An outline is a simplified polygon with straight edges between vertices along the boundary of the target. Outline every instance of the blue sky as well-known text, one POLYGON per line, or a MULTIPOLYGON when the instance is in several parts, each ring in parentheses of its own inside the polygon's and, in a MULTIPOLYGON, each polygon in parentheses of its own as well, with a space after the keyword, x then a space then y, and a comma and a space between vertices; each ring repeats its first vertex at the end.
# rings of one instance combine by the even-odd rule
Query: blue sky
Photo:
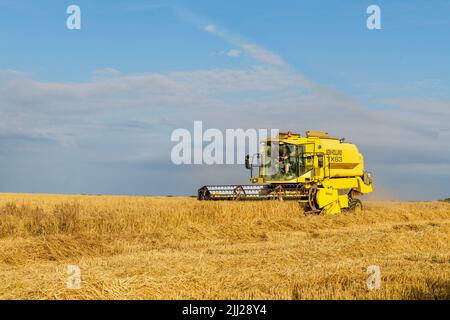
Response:
POLYGON ((355 86, 359 82, 367 83, 388 80, 404 83, 445 78, 449 84, 450 66, 447 59, 450 46, 448 39, 450 25, 449 16, 450 4, 446 1, 377 1, 382 10, 382 31, 369 31, 366 27, 366 8, 374 1, 347 1, 344 6, 341 1, 244 1, 98 1, 43 1, 39 4, 32 1, 4 1, 0 5, 0 36, 2 49, 0 65, 2 69, 22 70, 32 74, 35 78, 47 81, 87 81, 93 70, 109 67, 128 73, 159 72, 224 67, 233 68, 252 63, 247 59, 231 59, 211 54, 229 48, 221 40, 199 31, 208 23, 219 25, 281 55, 292 66, 315 81, 347 90, 359 90, 355 86), (70 31, 65 28, 66 9, 69 4, 78 4, 82 10, 82 31, 70 31))
POLYGON ((450 127, 449 123, 450 93, 450 3, 446 1, 167 1, 19 1, 1 0, 0 5, 0 126, 0 191, 70 193, 159 194, 192 194, 202 183, 243 182, 243 167, 188 168, 174 167, 170 164, 170 132, 179 127, 191 127, 194 119, 204 120, 207 125, 220 128, 284 126, 293 130, 322 129, 357 140, 378 178, 380 197, 430 199, 447 196, 450 188, 450 127), (366 8, 372 3, 381 7, 382 30, 366 29, 366 8), (68 30, 66 8, 72 4, 81 6, 82 30, 68 30), (237 107, 242 117, 222 116, 237 107), (420 186, 424 181, 433 187, 424 191, 420 186), (213 32, 207 30, 207 26, 214 26, 213 32))

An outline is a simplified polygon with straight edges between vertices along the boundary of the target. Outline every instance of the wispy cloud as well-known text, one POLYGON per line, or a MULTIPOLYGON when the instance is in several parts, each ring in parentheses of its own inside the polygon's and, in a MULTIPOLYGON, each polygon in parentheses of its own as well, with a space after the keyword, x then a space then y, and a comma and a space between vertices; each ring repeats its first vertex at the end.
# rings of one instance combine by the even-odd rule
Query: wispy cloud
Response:
MULTIPOLYGON (((240 36, 231 33, 213 24, 209 24, 204 27, 204 30, 207 32, 213 34, 221 38, 225 41, 239 48, 243 51, 257 60, 263 63, 272 65, 281 66, 286 65, 283 59, 279 55, 269 51, 262 47, 258 45, 245 40, 240 36)), ((235 56, 240 54, 240 51, 236 50, 231 50, 226 54, 230 56, 235 56)))
MULTIPOLYGON (((186 8, 176 7, 175 11, 179 18, 200 28, 206 32, 219 37, 226 42, 238 48, 258 61, 267 64, 278 66, 286 65, 281 56, 266 49, 261 46, 246 39, 242 36, 234 33, 214 23, 208 22, 209 19, 196 14, 186 8)), ((238 52, 232 52, 232 54, 236 54, 238 52)))
POLYGON ((212 24, 207 24, 209 25, 206 25, 204 29, 206 32, 213 33, 216 31, 216 26, 212 24))
POLYGON ((121 75, 121 72, 113 68, 102 68, 104 69, 99 69, 94 71, 93 73, 93 77, 96 78, 112 77, 116 77, 121 75))
POLYGON ((212 55, 223 56, 227 56, 233 58, 237 58, 241 56, 241 51, 237 49, 230 49, 226 51, 222 50, 224 51, 213 52, 212 55))
POLYGON ((271 52, 259 46, 254 44, 247 43, 245 44, 241 44, 241 47, 249 54, 258 60, 268 64, 280 66, 285 65, 285 63, 283 59, 277 54, 271 52))
POLYGON ((232 57, 239 57, 241 53, 242 52, 236 49, 231 49, 227 51, 226 54, 227 56, 232 57))

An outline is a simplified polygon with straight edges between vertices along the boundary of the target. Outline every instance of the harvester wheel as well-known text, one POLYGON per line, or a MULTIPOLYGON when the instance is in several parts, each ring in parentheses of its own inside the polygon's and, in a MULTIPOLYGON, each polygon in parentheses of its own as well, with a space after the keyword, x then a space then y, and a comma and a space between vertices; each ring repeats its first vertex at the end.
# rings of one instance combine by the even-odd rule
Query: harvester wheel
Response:
POLYGON ((316 200, 317 191, 318 191, 317 185, 313 184, 309 189, 308 194, 308 202, 306 206, 305 205, 304 213, 305 215, 314 214, 320 214, 322 210, 318 207, 316 200))
POLYGON ((308 193, 308 203, 310 207, 310 209, 314 211, 318 210, 318 208, 316 204, 316 200, 317 188, 317 184, 316 186, 315 184, 311 186, 308 193))
POLYGON ((357 213, 361 212, 363 207, 362 206, 362 202, 358 199, 353 199, 349 201, 349 205, 348 210, 349 212, 353 212, 357 213))

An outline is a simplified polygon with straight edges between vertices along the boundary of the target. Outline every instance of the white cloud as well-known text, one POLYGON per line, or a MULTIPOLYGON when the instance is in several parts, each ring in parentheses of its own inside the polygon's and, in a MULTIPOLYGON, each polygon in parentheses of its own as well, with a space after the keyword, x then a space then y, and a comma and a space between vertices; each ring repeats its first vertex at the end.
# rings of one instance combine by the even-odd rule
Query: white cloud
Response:
POLYGON ((216 31, 216 26, 213 24, 208 24, 204 29, 206 32, 213 33, 216 31))
MULTIPOLYGON (((48 138, 54 133, 56 141, 59 135, 71 135, 76 139, 80 127, 94 121, 108 125, 112 119, 117 127, 117 120, 109 118, 111 114, 119 114, 123 120, 146 119, 145 114, 152 113, 151 119, 165 118, 173 126, 185 125, 196 119, 204 119, 210 126, 225 127, 275 127, 300 131, 308 129, 321 129, 349 138, 372 148, 397 148, 399 154, 401 150, 416 150, 416 146, 422 144, 432 151, 448 154, 440 149, 443 143, 440 139, 449 128, 448 122, 442 120, 447 111, 445 102, 431 104, 428 100, 420 104, 410 100, 402 107, 385 110, 372 110, 339 93, 310 81, 290 69, 259 66, 241 70, 219 69, 184 72, 172 72, 164 74, 120 75, 113 77, 102 77, 86 83, 50 83, 37 81, 25 75, 4 77, 0 74, 0 128, 5 132, 6 128, 22 128, 22 133, 27 130, 32 134, 43 131, 48 138), (424 115, 425 110, 433 111, 424 115), (434 106, 431 110, 425 107, 434 106), (234 117, 238 111, 239 117, 234 117)), ((417 155, 417 161, 424 157, 417 155)))
MULTIPOLYGON (((275 128, 300 132, 307 130, 324 130, 357 143, 365 155, 368 168, 384 179, 383 183, 388 189, 397 184, 403 178, 395 173, 394 166, 411 167, 418 168, 432 164, 442 165, 450 163, 448 102, 435 102, 427 100, 394 101, 401 106, 384 110, 372 110, 337 92, 310 81, 289 68, 269 66, 259 66, 240 70, 219 69, 133 75, 122 74, 112 77, 100 77, 87 83, 53 83, 37 81, 24 73, 0 72, 0 149, 8 150, 47 143, 57 143, 76 153, 78 157, 93 158, 100 162, 114 159, 118 163, 127 161, 135 155, 148 155, 148 165, 152 167, 152 161, 160 163, 168 160, 171 146, 169 138, 172 130, 180 127, 190 129, 194 120, 203 120, 205 126, 219 128, 275 128), (78 150, 78 146, 83 146, 84 153, 78 150)), ((418 183, 425 178, 427 171, 414 170, 414 178, 418 183)), ((242 168, 236 168, 234 179, 242 183, 242 168)), ((405 186, 395 197, 407 197, 409 189, 405 186)), ((167 172, 167 179, 177 179, 167 172)), ((35 154, 29 154, 34 159, 40 157, 35 154)), ((217 169, 218 178, 221 172, 217 169)))
POLYGON ((93 74, 94 78, 114 77, 120 76, 121 74, 121 72, 113 68, 102 68, 104 69, 99 69, 94 71, 93 74))
POLYGON ((226 51, 223 51, 213 52, 212 55, 221 56, 227 56, 232 58, 236 58, 240 56, 241 55, 241 51, 237 49, 230 49, 226 51))
POLYGON ((232 57, 239 57, 241 53, 242 52, 236 49, 231 49, 227 51, 226 54, 227 56, 232 57))
POLYGON ((262 62, 273 65, 281 66, 285 64, 284 60, 280 56, 269 51, 261 47, 254 44, 246 43, 247 44, 242 44, 241 47, 250 55, 262 62))
MULTIPOLYGON (((269 51, 258 45, 242 39, 242 37, 233 34, 221 28, 218 30, 216 26, 212 24, 209 24, 203 29, 208 32, 212 33, 226 41, 231 44, 239 48, 246 53, 257 60, 265 64, 277 66, 282 66, 286 64, 280 55, 274 53, 269 51)), ((227 55, 231 52, 233 58, 237 54, 239 50, 233 49, 229 51, 228 50, 227 55)))

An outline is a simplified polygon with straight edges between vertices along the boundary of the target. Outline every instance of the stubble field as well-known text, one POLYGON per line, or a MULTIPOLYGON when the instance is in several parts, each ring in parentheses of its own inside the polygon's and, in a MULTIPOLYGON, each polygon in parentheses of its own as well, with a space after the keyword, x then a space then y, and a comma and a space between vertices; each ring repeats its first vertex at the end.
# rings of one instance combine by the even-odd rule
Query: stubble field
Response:
POLYGON ((44 195, 0 194, 0 299, 450 299, 450 203, 438 202, 364 202, 365 210, 357 215, 349 213, 331 216, 305 216, 296 202, 199 202, 192 198, 64 195, 44 195), (381 268, 381 289, 367 290, 367 267, 375 264, 381 268), (67 265, 78 265, 81 272, 81 289, 67 289, 67 265))

